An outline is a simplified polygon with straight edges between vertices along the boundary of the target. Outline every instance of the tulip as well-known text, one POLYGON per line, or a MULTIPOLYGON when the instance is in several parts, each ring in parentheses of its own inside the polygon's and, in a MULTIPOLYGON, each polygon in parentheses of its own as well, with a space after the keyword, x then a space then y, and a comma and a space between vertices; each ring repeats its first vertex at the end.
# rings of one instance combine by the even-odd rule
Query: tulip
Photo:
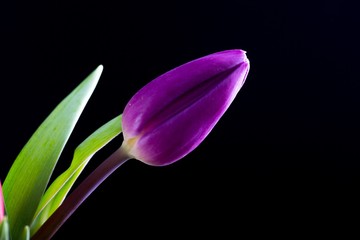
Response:
POLYGON ((125 107, 122 120, 124 141, 123 146, 130 156, 147 164, 155 166, 161 166, 170 164, 182 158, 198 146, 206 137, 228 108, 243 85, 249 71, 249 62, 244 51, 235 49, 214 53, 186 63, 158 77, 146 85, 133 96, 125 107))
POLYGON ((136 159, 153 166, 164 166, 172 163, 182 158, 198 146, 210 132, 228 108, 243 85, 249 71, 249 62, 244 51, 235 49, 214 53, 191 61, 169 71, 150 82, 142 88, 133 96, 125 107, 122 117, 123 142, 120 147, 96 168, 67 198, 63 203, 32 237, 33 240, 51 239, 53 235, 80 205, 108 176, 129 159, 136 159))
POLYGON ((3 197, 2 188, 1 181, 0 184, 0 223, 1 223, 4 217, 4 211, 5 213, 4 206, 4 201, 3 197))

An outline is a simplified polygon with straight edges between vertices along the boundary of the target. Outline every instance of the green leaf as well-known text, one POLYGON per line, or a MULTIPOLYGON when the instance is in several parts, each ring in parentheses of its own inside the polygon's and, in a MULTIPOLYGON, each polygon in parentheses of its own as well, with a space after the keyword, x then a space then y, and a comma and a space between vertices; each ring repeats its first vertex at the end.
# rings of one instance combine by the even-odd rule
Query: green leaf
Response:
POLYGON ((30 230, 29 226, 25 226, 23 230, 23 231, 22 235, 21 240, 30 240, 30 230))
POLYGON ((86 165, 94 154, 108 143, 122 131, 121 120, 122 115, 119 115, 98 129, 80 144, 75 150, 72 162, 69 168, 58 177, 54 181, 45 193, 36 212, 34 220, 31 226, 31 235, 33 235, 41 226, 61 204, 76 180, 86 165))
POLYGON ((4 217, 0 225, 0 240, 8 240, 10 239, 9 232, 9 227, 7 217, 4 217))
MULTIPOLYGON (((97 84, 104 66, 100 65, 77 87, 64 99, 60 102, 34 133, 17 156, 6 177, 3 187, 4 199, 6 203, 6 208, 10 229, 10 234, 12 239, 19 239, 23 232, 24 227, 30 225, 40 201, 48 184, 50 177, 62 151, 74 127, 97 84)), ((33 110, 36 111, 36 105, 33 110)))

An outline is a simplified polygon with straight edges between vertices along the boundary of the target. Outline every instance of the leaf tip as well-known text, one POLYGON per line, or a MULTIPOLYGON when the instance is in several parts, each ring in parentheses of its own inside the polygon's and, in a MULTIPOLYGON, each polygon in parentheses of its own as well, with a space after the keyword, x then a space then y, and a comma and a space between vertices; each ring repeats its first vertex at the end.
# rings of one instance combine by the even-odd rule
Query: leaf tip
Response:
POLYGON ((96 70, 98 73, 102 73, 103 69, 104 68, 102 64, 100 64, 96 69, 96 70))

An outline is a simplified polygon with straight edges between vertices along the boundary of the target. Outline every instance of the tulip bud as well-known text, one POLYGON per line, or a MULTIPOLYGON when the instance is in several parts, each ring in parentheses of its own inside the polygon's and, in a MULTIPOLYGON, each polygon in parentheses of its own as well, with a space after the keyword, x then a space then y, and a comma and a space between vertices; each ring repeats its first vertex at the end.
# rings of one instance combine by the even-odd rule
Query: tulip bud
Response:
POLYGON ((1 181, 0 184, 0 223, 1 223, 4 217, 4 211, 5 213, 4 208, 4 201, 3 197, 2 188, 1 181))
POLYGON ((228 108, 243 85, 250 67, 245 51, 235 49, 214 53, 194 60, 177 67, 154 79, 137 92, 130 100, 124 110, 122 120, 124 142, 123 147, 129 155, 149 165, 158 166, 168 165, 182 158, 198 146, 210 132, 228 108))

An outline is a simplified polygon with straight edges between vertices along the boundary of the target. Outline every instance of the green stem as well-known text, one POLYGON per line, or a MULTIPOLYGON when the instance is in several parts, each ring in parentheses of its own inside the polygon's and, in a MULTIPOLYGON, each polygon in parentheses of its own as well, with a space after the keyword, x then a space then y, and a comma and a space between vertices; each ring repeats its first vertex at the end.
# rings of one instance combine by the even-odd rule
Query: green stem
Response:
POLYGON ((128 160, 131 159, 123 149, 121 146, 119 149, 112 154, 103 162, 84 180, 78 186, 64 201, 60 206, 49 218, 31 238, 33 240, 50 240, 57 231, 74 212, 89 195, 112 173, 119 167, 128 160))

